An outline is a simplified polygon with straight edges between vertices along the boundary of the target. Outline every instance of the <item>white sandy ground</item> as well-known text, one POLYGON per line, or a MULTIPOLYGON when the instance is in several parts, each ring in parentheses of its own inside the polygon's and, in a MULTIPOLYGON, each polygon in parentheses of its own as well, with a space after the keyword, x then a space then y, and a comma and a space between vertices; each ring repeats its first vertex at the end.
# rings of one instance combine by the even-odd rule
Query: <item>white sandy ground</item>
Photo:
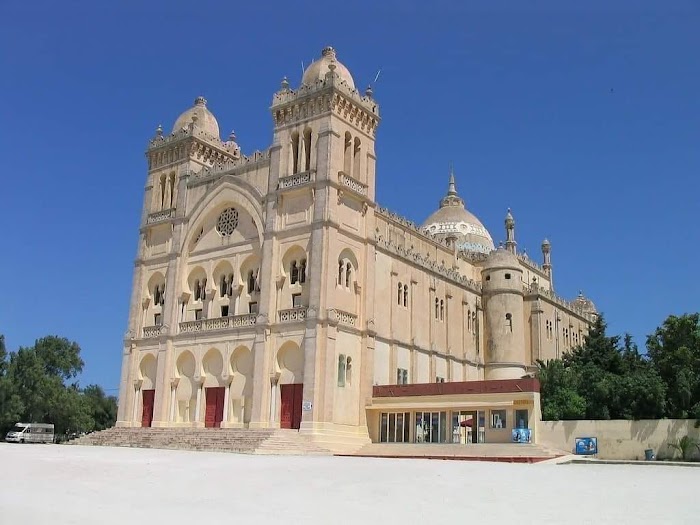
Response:
POLYGON ((532 465, 433 460, 314 457, 253 456, 220 453, 54 445, 21 445, 1 443, 0 448, 0 525, 149 523, 163 525, 208 523, 401 524, 473 524, 656 523, 700 523, 698 496, 700 488, 700 468, 626 465, 532 465))

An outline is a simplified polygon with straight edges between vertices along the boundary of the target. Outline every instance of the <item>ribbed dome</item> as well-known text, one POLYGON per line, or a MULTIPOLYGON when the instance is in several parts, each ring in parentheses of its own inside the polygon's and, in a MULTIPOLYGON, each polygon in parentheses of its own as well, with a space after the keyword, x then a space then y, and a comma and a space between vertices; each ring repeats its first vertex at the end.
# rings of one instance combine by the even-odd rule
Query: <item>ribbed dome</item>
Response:
POLYGON ((479 220, 470 212, 466 210, 464 202, 457 194, 453 173, 451 175, 447 195, 441 200, 439 209, 432 214, 423 224, 423 228, 432 234, 442 239, 456 238, 458 248, 473 252, 488 253, 494 250, 494 243, 488 231, 479 220))
POLYGON ((196 126, 204 131, 208 134, 217 138, 220 138, 219 126, 217 120, 206 106, 207 102, 204 97, 200 96, 195 99, 194 106, 182 113, 177 119, 173 128, 173 133, 183 128, 187 128, 192 121, 194 116, 196 116, 196 126))
POLYGON ((319 80, 324 80, 326 73, 330 70, 329 65, 335 64, 335 71, 339 76, 341 80, 345 81, 348 86, 355 90, 354 81, 350 72, 342 63, 337 60, 335 49, 329 46, 323 49, 320 58, 312 63, 304 72, 302 79, 302 84, 309 85, 313 85, 319 80))

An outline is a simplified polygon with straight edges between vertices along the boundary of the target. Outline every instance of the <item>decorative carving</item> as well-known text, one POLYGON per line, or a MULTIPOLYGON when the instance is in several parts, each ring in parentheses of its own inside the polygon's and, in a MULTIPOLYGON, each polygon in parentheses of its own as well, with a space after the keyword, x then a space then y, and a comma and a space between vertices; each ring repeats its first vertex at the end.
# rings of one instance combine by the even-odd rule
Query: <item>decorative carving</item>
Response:
POLYGON ((328 318, 333 322, 350 326, 355 327, 357 322, 357 315, 342 310, 336 309, 328 309, 328 318))
POLYGON ((368 190, 368 186, 340 171, 338 174, 338 179, 340 184, 345 187, 357 194, 366 197, 368 190))
POLYGON ((312 182, 314 178, 312 171, 306 171, 292 175, 279 178, 278 185, 278 189, 285 189, 305 185, 312 182))
POLYGON ((180 333, 185 333, 200 332, 233 328, 239 328, 252 326, 256 324, 257 320, 257 314, 243 314, 241 315, 231 316, 183 322, 179 324, 180 333))
POLYGON ((305 306, 301 307, 297 307, 289 309, 279 310, 278 313, 279 322, 282 323, 304 321, 307 317, 308 308, 305 306))
POLYGON ((163 210, 152 213, 148 215, 147 220, 147 224, 153 224, 168 220, 174 217, 176 209, 174 207, 169 209, 163 210))

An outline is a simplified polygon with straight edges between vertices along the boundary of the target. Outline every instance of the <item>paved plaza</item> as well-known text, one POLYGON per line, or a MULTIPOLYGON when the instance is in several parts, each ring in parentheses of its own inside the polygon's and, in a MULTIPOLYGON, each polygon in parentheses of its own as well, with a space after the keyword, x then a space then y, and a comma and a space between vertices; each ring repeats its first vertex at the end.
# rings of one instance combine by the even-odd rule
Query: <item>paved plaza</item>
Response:
POLYGON ((0 493, 0 523, 102 524, 145 523, 222 523, 226 522, 323 524, 490 523, 593 523, 697 523, 697 489, 700 485, 700 468, 647 465, 591 465, 517 464, 411 459, 383 459, 340 457, 288 457, 163 450, 51 445, 14 445, 1 443, 0 451, 4 485, 0 493))

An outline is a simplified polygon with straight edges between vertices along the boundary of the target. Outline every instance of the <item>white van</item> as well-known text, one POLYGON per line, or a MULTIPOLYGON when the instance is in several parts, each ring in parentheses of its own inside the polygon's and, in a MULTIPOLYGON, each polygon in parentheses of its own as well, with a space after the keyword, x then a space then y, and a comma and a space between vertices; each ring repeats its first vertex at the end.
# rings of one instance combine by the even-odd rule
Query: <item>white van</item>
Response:
POLYGON ((53 443, 54 439, 54 424, 30 423, 16 423, 14 427, 8 432, 5 438, 6 442, 27 443, 53 443))

